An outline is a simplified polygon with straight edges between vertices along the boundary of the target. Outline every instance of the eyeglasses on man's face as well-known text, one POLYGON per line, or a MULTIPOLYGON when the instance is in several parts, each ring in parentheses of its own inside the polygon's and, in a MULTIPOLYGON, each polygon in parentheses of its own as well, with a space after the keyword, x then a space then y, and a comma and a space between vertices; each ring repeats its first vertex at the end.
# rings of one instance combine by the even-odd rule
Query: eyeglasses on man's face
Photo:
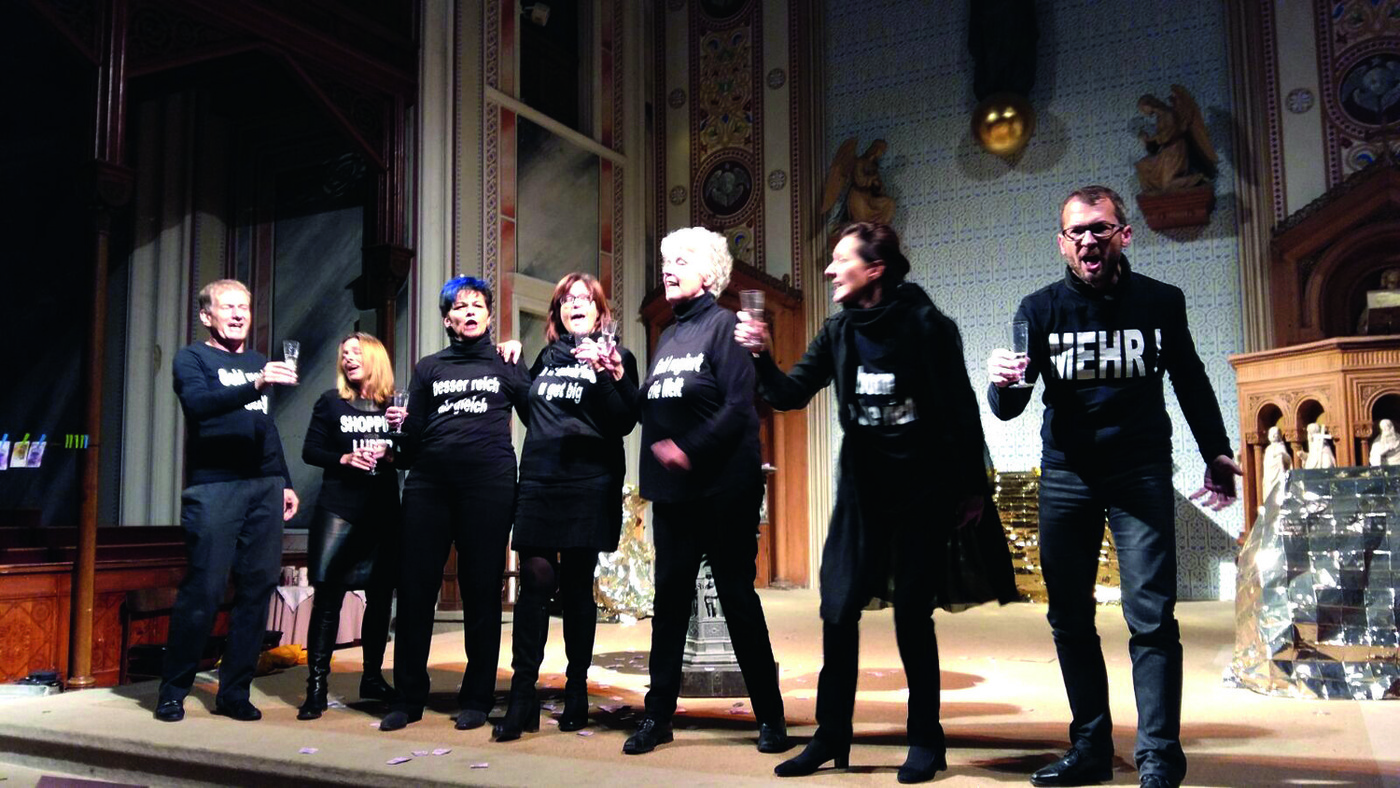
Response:
POLYGON ((561 299, 561 304, 566 306, 573 305, 584 305, 593 303, 593 297, 589 294, 566 294, 561 299))
POLYGON ((1071 242, 1079 242, 1090 236, 1099 241, 1105 241, 1111 238, 1125 227, 1125 225, 1102 221, 1089 224, 1064 228, 1060 233, 1062 237, 1071 242))

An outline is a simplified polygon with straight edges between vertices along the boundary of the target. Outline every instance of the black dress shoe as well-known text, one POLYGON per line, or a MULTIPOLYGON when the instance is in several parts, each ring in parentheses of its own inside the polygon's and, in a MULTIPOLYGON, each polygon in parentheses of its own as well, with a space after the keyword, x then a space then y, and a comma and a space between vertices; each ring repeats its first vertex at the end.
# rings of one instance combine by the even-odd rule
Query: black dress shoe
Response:
POLYGON ((651 752, 658 744, 673 742, 673 731, 670 723, 662 723, 647 716, 641 720, 636 731, 625 742, 622 750, 624 754, 633 755, 651 752))
POLYGON ((184 717, 183 700, 171 699, 160 701, 154 712, 154 718, 160 721, 167 722, 180 722, 184 717))
POLYGON ((411 723, 421 721, 422 714, 421 710, 416 711, 411 713, 400 708, 399 710, 393 710, 382 719, 379 729, 382 732, 389 732, 402 729, 411 723))
POLYGON ((1034 772, 1030 779, 1032 784, 1038 786, 1077 786, 1092 785, 1112 780, 1112 764, 1110 759, 1097 757, 1087 751, 1072 747, 1057 761, 1034 772))
POLYGON ((1140 788, 1177 788, 1178 783, 1173 782, 1163 775, 1155 774, 1145 774, 1140 776, 1140 788))
POLYGON ((487 722, 487 712, 475 710, 462 710, 456 718, 455 725, 455 729, 460 730, 469 730, 481 727, 487 722))
POLYGON ((757 746, 758 751, 764 753, 779 753, 787 751, 792 746, 787 735, 785 721, 780 720, 775 723, 759 723, 759 732, 757 746))
POLYGON ((225 703, 216 700, 215 707, 213 713, 217 715, 225 716, 238 721, 256 721, 262 719, 262 713, 248 700, 233 701, 225 703))
POLYGON ((821 739, 813 738, 798 755, 777 765, 774 769, 775 776, 784 777, 808 776, 819 770, 826 762, 834 760, 836 768, 845 769, 849 767, 849 742, 839 745, 828 744, 821 739))
POLYGON ((897 773, 897 782, 902 783, 919 783, 929 781, 940 771, 947 769, 946 754, 945 750, 919 746, 911 746, 905 762, 899 769, 897 773))

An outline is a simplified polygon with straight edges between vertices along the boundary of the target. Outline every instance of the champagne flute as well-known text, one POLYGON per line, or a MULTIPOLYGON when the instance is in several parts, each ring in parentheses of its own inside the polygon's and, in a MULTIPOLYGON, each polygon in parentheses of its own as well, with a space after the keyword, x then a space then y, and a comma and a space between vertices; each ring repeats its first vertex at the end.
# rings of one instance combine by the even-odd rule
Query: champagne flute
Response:
POLYGON ((374 462, 367 474, 371 476, 376 476, 380 473, 377 468, 377 461, 387 453, 387 443, 376 433, 366 433, 361 436, 359 443, 359 451, 374 462))
POLYGON ((1028 388, 1033 385, 1025 381, 1025 364, 1028 360, 1029 342, 1029 325, 1027 321, 1018 320, 1011 323, 1011 349, 1018 363, 1022 365, 1021 378, 1009 386, 1012 388, 1028 388))
POLYGON ((612 350, 617 344, 616 338, 618 326, 616 319, 609 317, 599 319, 598 329, 600 335, 599 340, 605 355, 610 355, 612 350))
POLYGON ((761 290, 747 289, 741 291, 739 295, 741 310, 747 313, 751 321, 765 322, 765 293, 761 290))
POLYGON ((284 362, 291 368, 292 372, 296 373, 300 347, 300 343, 296 340, 284 340, 283 344, 284 358, 284 362))
MULTIPOLYGON (((408 391, 395 388, 391 394, 390 403, 392 407, 403 408, 408 404, 408 391)), ((399 427, 389 432, 392 437, 403 437, 402 426, 402 422, 399 427)))

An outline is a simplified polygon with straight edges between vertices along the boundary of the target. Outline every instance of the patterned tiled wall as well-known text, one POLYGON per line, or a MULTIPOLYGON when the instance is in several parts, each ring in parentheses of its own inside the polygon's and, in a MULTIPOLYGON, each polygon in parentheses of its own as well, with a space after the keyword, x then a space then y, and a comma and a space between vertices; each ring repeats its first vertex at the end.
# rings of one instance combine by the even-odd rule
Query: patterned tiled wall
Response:
MULTIPOLYGON (((1054 240, 1059 201, 1074 186, 1102 182, 1127 198, 1136 232, 1128 254, 1137 270, 1184 289, 1196 344, 1215 388, 1232 442, 1238 444, 1234 375, 1225 357, 1242 349, 1230 128, 1231 109, 1224 11, 1216 0, 1165 0, 1127 4, 1105 0, 1060 0, 1038 3, 1040 32, 1036 85, 1030 97, 1039 117, 1037 132, 1018 162, 1011 164, 981 151, 970 136, 969 117, 973 104, 965 3, 939 3, 937 15, 921 0, 856 3, 827 0, 827 154, 848 137, 859 137, 862 151, 871 139, 884 138, 890 147, 881 161, 885 186, 898 202, 895 220, 914 266, 913 277, 962 328, 969 373, 979 391, 986 381, 984 360, 991 349, 1006 344, 1007 323, 1022 296, 1063 275, 1054 240), (1165 97, 1174 82, 1188 87, 1203 110, 1210 135, 1221 155, 1216 208, 1208 227, 1162 234, 1148 229, 1132 203, 1138 189, 1132 165, 1144 152, 1135 132, 1145 123, 1135 106, 1143 93, 1165 97)), ((1238 505, 1220 515, 1206 516, 1184 497, 1200 486, 1204 465, 1174 397, 1167 396, 1174 423, 1181 596, 1186 599, 1211 599, 1234 593, 1220 587, 1222 564, 1229 565, 1243 516, 1238 505)), ((982 402, 984 428, 998 468, 1021 471, 1039 465, 1039 394, 1027 412, 1012 422, 997 421, 982 402)))

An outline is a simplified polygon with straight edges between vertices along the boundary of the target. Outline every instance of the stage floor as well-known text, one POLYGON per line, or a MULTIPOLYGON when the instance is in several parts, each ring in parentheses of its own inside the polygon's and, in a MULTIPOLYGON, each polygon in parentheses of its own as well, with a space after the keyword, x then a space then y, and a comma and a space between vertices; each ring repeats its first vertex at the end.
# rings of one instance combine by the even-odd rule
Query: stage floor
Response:
MULTIPOLYGON (((755 752, 753 718, 744 699, 682 699, 675 742, 641 757, 619 752, 645 691, 649 623, 600 626, 591 683, 594 724, 581 735, 542 724, 540 732, 503 745, 490 741, 489 728, 460 732, 453 729, 454 699, 464 662, 459 625, 440 623, 432 654, 433 706, 422 721, 401 731, 381 734, 375 727, 383 708, 358 703, 359 649, 337 652, 331 695, 353 703, 310 723, 294 719, 304 691, 305 667, 255 680, 253 699, 266 715, 259 723, 241 723, 210 715, 213 688, 206 674, 187 703, 186 721, 171 725, 152 720, 155 683, 0 704, 0 777, 7 787, 36 785, 44 773, 149 784, 560 785, 731 785, 774 780, 771 767, 785 757, 755 752), (413 755, 449 747, 447 755, 413 755)), ((1190 763, 1187 786, 1400 786, 1400 703, 1279 699, 1224 686, 1221 678, 1233 652, 1233 602, 1194 602, 1179 605, 1186 656, 1183 741, 1190 763)), ((950 769, 936 781, 950 786, 1028 785, 1028 775, 1067 747, 1068 710, 1042 604, 1015 604, 936 616, 942 657, 943 709, 950 769)), ((867 613, 862 628, 862 665, 850 772, 825 769, 801 784, 894 785, 894 773, 904 757, 905 689, 889 611, 867 613)), ((803 740, 811 734, 821 639, 815 591, 763 591, 762 596, 777 656, 791 733, 803 740)), ((1125 624, 1117 607, 1103 607, 1098 618, 1109 667, 1118 763, 1113 784, 1137 785, 1132 759, 1135 720, 1125 624)), ((560 620, 553 619, 542 683, 545 704, 563 686, 560 620)), ((506 624, 497 684, 503 698, 509 679, 509 630, 506 624)))

